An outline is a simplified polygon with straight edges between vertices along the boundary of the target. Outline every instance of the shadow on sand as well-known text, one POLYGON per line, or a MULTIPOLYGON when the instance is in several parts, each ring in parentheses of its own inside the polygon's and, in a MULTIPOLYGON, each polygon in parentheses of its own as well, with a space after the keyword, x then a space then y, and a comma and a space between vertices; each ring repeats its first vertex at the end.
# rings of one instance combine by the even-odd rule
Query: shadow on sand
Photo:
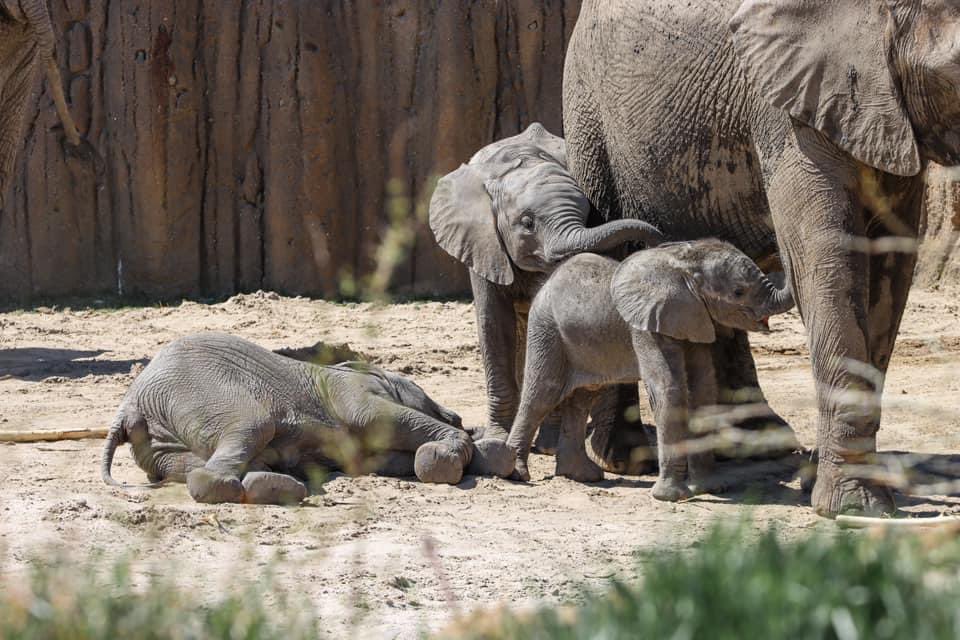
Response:
POLYGON ((107 352, 103 350, 81 350, 31 347, 0 350, 0 379, 11 378, 33 381, 38 381, 54 376, 76 379, 91 375, 110 375, 130 373, 133 364, 146 364, 148 359, 98 360, 94 359, 107 352))

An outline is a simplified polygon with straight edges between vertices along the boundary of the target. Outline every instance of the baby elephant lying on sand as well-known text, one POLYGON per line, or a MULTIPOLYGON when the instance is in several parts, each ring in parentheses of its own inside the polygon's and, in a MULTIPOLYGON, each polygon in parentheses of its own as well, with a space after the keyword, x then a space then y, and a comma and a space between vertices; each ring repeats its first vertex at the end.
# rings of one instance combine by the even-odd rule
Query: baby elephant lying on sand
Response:
POLYGON ((526 361, 520 405, 508 442, 519 452, 515 477, 528 480, 527 460, 531 439, 543 418, 559 404, 562 415, 560 440, 556 456, 556 474, 582 481, 598 481, 604 472, 587 457, 584 446, 586 418, 598 389, 604 385, 644 380, 656 420, 659 448, 659 477, 653 489, 654 498, 676 501, 692 494, 686 483, 688 466, 693 483, 705 481, 713 459, 713 452, 687 455, 684 444, 689 440, 688 414, 693 409, 716 404, 717 392, 710 344, 716 340, 715 324, 748 331, 767 329, 767 317, 787 311, 794 304, 788 288, 778 289, 747 256, 729 244, 715 239, 665 244, 635 253, 622 263, 589 253, 571 258, 554 273, 533 301, 529 316, 526 361))
POLYGON ((458 483, 467 465, 471 473, 510 475, 515 453, 497 439, 472 442, 456 414, 432 401, 420 387, 401 376, 361 363, 320 366, 287 358, 236 337, 218 334, 199 334, 176 340, 162 349, 134 382, 122 402, 106 440, 102 465, 103 481, 116 485, 109 472, 117 445, 130 441, 136 462, 152 481, 186 481, 191 497, 200 502, 293 503, 305 498, 308 489, 294 475, 305 479, 312 468, 339 468, 345 436, 361 440, 381 439, 387 454, 378 471, 393 475, 415 475, 425 482, 458 483))

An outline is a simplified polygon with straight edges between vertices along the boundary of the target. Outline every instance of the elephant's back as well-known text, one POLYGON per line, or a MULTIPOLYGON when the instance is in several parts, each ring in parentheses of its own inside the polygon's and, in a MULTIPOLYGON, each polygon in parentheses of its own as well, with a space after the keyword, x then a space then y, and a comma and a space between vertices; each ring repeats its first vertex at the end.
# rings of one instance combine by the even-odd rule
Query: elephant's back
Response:
POLYGON ((309 410, 313 399, 307 394, 308 376, 305 364, 279 355, 235 336, 213 333, 201 333, 180 338, 163 347, 135 381, 128 393, 127 402, 135 402, 139 410, 148 418, 168 424, 205 419, 279 416, 285 413, 309 410))
POLYGON ((608 194, 587 192, 589 197, 608 198, 612 215, 648 220, 674 239, 715 236, 733 241, 750 254, 763 253, 764 245, 772 245, 772 234, 765 220, 768 212, 750 128, 763 106, 752 92, 735 55, 727 23, 739 4, 738 0, 632 1, 587 2, 576 26, 568 52, 564 84, 565 128, 570 169, 581 183, 612 191, 608 194), (597 146, 602 146, 611 185, 596 185, 589 174, 597 172, 597 146), (580 112, 592 110, 593 121, 580 112))
POLYGON ((620 262, 608 257, 585 253, 570 258, 555 271, 533 301, 528 328, 528 341, 534 340, 530 332, 545 325, 557 333, 565 352, 567 362, 577 371, 584 373, 610 370, 626 351, 625 361, 628 367, 633 361, 629 329, 616 310, 610 291, 610 282, 620 262))

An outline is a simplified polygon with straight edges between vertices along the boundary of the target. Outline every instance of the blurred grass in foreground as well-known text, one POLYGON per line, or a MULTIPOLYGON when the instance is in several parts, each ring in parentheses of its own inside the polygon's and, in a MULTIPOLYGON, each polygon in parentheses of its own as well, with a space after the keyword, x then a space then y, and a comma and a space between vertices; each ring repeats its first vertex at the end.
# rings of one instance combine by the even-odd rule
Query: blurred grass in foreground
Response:
POLYGON ((605 640, 648 638, 677 640, 699 638, 715 640, 753 638, 775 639, 960 638, 960 541, 956 531, 878 538, 863 534, 812 535, 798 542, 785 542, 773 530, 763 533, 758 541, 743 528, 729 527, 716 528, 689 552, 647 553, 641 555, 643 582, 639 585, 615 583, 603 594, 590 596, 584 605, 576 607, 546 607, 528 613, 482 611, 459 621, 442 635, 448 638, 475 639, 534 639, 601 638, 605 640))
POLYGON ((304 598, 293 598, 277 587, 271 573, 266 571, 259 583, 238 587, 209 603, 198 590, 175 583, 176 567, 171 567, 170 574, 159 577, 135 578, 127 560, 111 560, 105 553, 97 560, 78 563, 61 558, 34 561, 25 575, 0 578, 0 638, 59 640, 116 639, 215 639, 250 640, 273 638, 295 640, 318 637, 318 618, 304 598))
MULTIPOLYGON (((673 639, 808 638, 960 638, 960 541, 956 530, 886 537, 821 531, 798 541, 785 541, 772 529, 758 536, 744 525, 715 527, 694 549, 641 554, 642 584, 613 583, 604 593, 589 595, 581 606, 546 606, 534 611, 519 612, 489 607, 458 619, 440 635, 460 639, 669 638, 673 639)), ((27 573, 0 580, 0 638, 48 639, 165 638, 297 639, 318 637, 321 627, 315 608, 282 592, 268 571, 258 583, 207 600, 196 591, 173 582, 175 575, 135 579, 126 561, 106 561, 106 556, 84 562, 34 561, 27 573)))

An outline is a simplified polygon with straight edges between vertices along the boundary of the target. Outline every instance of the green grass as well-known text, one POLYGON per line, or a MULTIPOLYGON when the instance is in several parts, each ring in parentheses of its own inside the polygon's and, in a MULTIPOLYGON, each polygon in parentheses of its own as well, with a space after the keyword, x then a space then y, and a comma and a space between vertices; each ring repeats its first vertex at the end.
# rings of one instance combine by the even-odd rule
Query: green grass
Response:
POLYGON ((657 639, 836 638, 840 640, 898 638, 960 638, 960 542, 955 538, 932 545, 911 537, 875 539, 860 535, 814 536, 797 543, 785 543, 773 530, 766 533, 757 541, 745 542, 742 528, 716 529, 692 551, 642 555, 644 581, 639 586, 616 583, 578 608, 547 607, 527 615, 508 613, 484 624, 479 616, 460 623, 460 638, 562 639, 593 638, 608 640, 646 638, 657 639))
POLYGON ((275 587, 268 571, 257 584, 242 587, 206 605, 197 590, 175 585, 169 577, 135 581, 127 561, 75 563, 60 560, 49 564, 33 563, 25 581, 12 579, 0 580, 0 638, 67 640, 122 638, 155 639, 214 639, 249 640, 272 638, 295 640, 318 637, 317 618, 309 605, 293 601, 275 587))
MULTIPOLYGON (((727 527, 715 529, 691 550, 638 554, 644 578, 640 584, 614 583, 601 594, 588 595, 580 606, 547 606, 532 612, 482 610, 456 622, 443 637, 563 640, 568 638, 643 639, 836 638, 840 640, 899 638, 960 638, 960 542, 955 531, 940 536, 877 538, 862 534, 810 535, 799 541, 787 542, 773 530, 759 534, 744 527, 727 527)), ((230 593, 208 595, 166 578, 134 578, 128 563, 96 558, 80 564, 61 560, 34 561, 25 575, 0 579, 0 638, 46 639, 161 638, 299 639, 317 637, 321 627, 313 605, 287 597, 266 572, 255 585, 233 585, 230 593)), ((390 584, 405 591, 414 586, 411 580, 399 576, 390 584)), ((371 610, 374 617, 390 614, 371 610)))

